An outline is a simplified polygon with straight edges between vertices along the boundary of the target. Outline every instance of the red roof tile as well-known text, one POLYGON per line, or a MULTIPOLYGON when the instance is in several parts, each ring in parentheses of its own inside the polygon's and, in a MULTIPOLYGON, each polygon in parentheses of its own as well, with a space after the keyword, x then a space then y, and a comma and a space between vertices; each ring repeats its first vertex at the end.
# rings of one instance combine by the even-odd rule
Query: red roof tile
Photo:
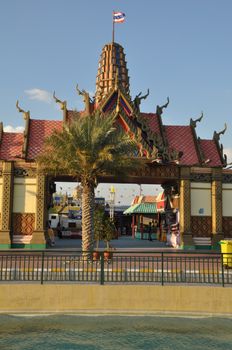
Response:
POLYGON ((222 166, 222 164, 217 148, 214 140, 200 140, 199 142, 205 158, 205 160, 210 160, 210 162, 207 162, 207 165, 211 167, 218 166, 222 166))
POLYGON ((142 202, 145 203, 155 203, 156 201, 156 196, 148 195, 144 195, 146 196, 143 196, 142 202))
POLYGON ((170 147, 178 151, 182 151, 184 153, 183 154, 180 160, 180 164, 183 165, 195 165, 199 164, 199 162, 195 145, 193 136, 192 131, 190 126, 165 126, 165 129, 168 142, 169 146, 170 147))
POLYGON ((141 196, 143 195, 139 196, 138 195, 136 196, 135 196, 132 202, 132 205, 142 203, 156 203, 156 196, 149 195, 141 196))
POLYGON ((46 138, 51 135, 54 130, 61 130, 63 123, 63 121, 46 120, 30 120, 30 129, 29 127, 30 133, 28 147, 28 153, 27 157, 30 159, 35 159, 38 154, 42 151, 44 143, 45 138, 46 138))
POLYGON ((158 116, 154 113, 141 113, 142 119, 143 117, 146 121, 147 120, 148 125, 152 132, 153 132, 160 135, 160 128, 158 116))
POLYGON ((138 204, 141 196, 136 195, 133 200, 131 204, 131 205, 138 204))
POLYGON ((5 160, 13 160, 17 158, 17 157, 21 157, 22 153, 23 141, 23 133, 14 133, 4 132, 3 135, 0 147, 0 159, 5 160))

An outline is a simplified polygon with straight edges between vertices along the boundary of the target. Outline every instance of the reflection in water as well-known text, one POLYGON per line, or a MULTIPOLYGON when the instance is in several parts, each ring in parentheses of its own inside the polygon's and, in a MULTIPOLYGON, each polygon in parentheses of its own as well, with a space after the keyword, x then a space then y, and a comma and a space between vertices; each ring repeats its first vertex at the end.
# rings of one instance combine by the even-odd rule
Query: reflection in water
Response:
POLYGON ((72 316, 65 315, 61 316, 48 316, 38 317, 0 316, 0 349, 16 350, 39 349, 47 350, 54 349, 62 350, 65 349, 83 349, 87 350, 102 349, 112 350, 119 349, 127 350, 132 349, 168 349, 177 350, 186 349, 190 350, 205 349, 230 349, 232 341, 232 320, 220 318, 192 318, 170 317, 158 317, 151 316, 147 317, 109 316, 72 316))

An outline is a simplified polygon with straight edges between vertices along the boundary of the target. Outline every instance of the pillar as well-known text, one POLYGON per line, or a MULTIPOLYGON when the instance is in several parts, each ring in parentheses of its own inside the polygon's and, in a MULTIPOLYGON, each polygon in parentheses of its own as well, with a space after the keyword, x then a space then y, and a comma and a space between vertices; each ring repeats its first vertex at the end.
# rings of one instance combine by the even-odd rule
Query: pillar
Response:
POLYGON ((211 194, 212 210, 212 246, 216 248, 218 243, 224 236, 222 230, 222 169, 220 168, 218 169, 213 169, 212 176, 211 194))
POLYGON ((190 168, 181 168, 180 189, 180 231, 182 240, 182 244, 184 249, 192 249, 194 248, 194 244, 191 232, 191 189, 190 184, 191 186, 190 177, 190 168))
POLYGON ((143 215, 140 215, 140 226, 141 238, 143 241, 144 237, 144 230, 143 219, 143 215))
POLYGON ((35 224, 35 230, 33 233, 31 243, 31 248, 36 249, 44 249, 46 246, 45 234, 46 226, 46 219, 45 215, 47 210, 46 205, 46 176, 38 167, 37 171, 37 175, 36 180, 37 184, 36 197, 36 203, 35 224))
POLYGON ((13 199, 14 173, 13 174, 14 169, 14 165, 13 162, 3 162, 2 179, 2 211, 1 215, 0 236, 0 248, 3 249, 9 249, 11 246, 11 223, 13 199))
POLYGON ((135 238, 135 215, 132 215, 132 222, 131 226, 132 232, 132 238, 135 238))

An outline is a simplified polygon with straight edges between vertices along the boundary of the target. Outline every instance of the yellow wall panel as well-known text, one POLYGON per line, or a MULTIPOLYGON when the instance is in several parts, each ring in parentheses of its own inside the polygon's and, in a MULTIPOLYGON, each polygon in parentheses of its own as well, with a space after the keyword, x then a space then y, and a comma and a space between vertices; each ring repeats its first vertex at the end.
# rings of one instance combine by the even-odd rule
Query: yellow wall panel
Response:
POLYGON ((211 190, 211 183, 197 183, 193 182, 195 183, 191 183, 191 188, 196 189, 207 189, 211 190))
POLYGON ((223 184, 222 189, 222 214, 223 216, 227 216, 232 217, 232 184, 223 184))
POLYGON ((14 185, 13 209, 14 214, 15 213, 35 213, 36 211, 36 181, 35 179, 31 179, 15 178, 14 185))
POLYGON ((192 183, 191 186, 191 215, 194 216, 211 216, 211 184, 205 183, 192 183))
POLYGON ((36 185, 36 178, 25 178, 15 177, 14 180, 14 184, 23 184, 32 185, 36 185))

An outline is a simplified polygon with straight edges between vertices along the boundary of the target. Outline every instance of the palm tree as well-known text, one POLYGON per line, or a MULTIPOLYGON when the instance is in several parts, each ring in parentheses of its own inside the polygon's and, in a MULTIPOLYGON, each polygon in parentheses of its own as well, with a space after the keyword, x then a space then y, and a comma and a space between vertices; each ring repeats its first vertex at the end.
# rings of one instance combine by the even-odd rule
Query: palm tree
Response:
POLYGON ((109 175, 124 175, 134 167, 139 164, 135 156, 137 153, 137 148, 135 142, 120 128, 115 115, 106 115, 98 112, 92 114, 84 117, 79 115, 78 120, 69 124, 65 124, 62 131, 54 131, 52 135, 46 139, 44 152, 37 159, 40 164, 50 173, 70 175, 80 181, 83 189, 82 196, 82 252, 89 255, 93 247, 93 230, 94 190, 97 185, 100 176, 109 175))

